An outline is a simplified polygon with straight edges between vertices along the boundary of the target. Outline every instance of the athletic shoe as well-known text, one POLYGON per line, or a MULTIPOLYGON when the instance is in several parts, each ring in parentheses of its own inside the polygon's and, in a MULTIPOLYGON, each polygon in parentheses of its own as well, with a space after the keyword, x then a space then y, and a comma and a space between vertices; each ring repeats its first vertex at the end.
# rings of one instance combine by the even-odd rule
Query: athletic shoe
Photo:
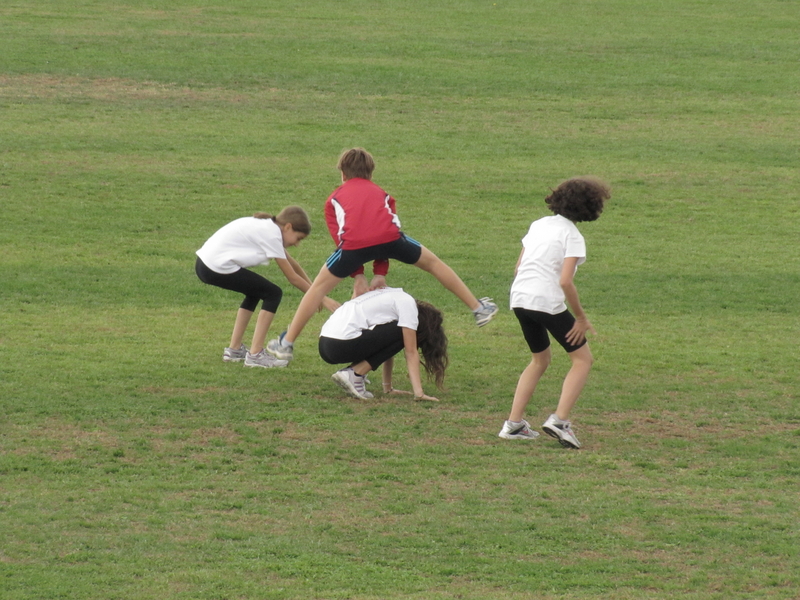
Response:
POLYGON ((223 361, 228 362, 240 362, 245 360, 248 350, 244 344, 240 344, 242 345, 237 349, 226 347, 223 353, 223 361))
POLYGON ((582 447, 572 430, 570 421, 563 421, 554 414, 551 414, 542 427, 545 433, 558 440, 562 447, 578 449, 582 447))
POLYGON ((282 360, 291 361, 293 358, 293 344, 285 341, 284 338, 286 332, 283 332, 280 337, 269 341, 266 350, 277 358, 282 360))
POLYGON ((246 357, 244 361, 244 366, 249 367, 259 367, 266 368, 285 367, 288 365, 288 361, 275 358, 265 350, 263 350, 253 356, 249 351, 246 353, 246 357))
POLYGON ((495 317, 499 310, 497 305, 493 302, 491 298, 485 297, 479 300, 481 306, 477 309, 473 311, 477 326, 482 327, 491 321, 495 317))
POLYGON ((532 430, 528 422, 524 420, 518 423, 506 420, 498 436, 505 439, 535 439, 539 436, 538 432, 532 430))
POLYGON ((332 375, 332 379, 350 395, 356 398, 363 399, 370 399, 374 397, 373 394, 366 390, 365 383, 365 377, 356 374, 351 367, 339 370, 332 375))

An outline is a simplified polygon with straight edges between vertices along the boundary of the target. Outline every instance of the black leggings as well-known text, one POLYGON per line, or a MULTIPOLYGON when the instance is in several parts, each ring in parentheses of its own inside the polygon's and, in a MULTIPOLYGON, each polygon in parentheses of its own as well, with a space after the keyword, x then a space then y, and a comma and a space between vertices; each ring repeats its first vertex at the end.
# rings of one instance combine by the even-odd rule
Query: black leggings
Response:
POLYGON ((396 320, 389 323, 379 325, 370 330, 363 330, 361 335, 357 338, 348 340, 342 340, 324 337, 319 337, 319 351, 321 358, 330 364, 338 364, 347 363, 354 364, 364 361, 368 362, 373 371, 387 360, 395 355, 404 348, 403 333, 396 320))
POLYGON ((198 256, 196 263, 196 273, 199 279, 204 283, 225 289, 241 293, 245 295, 240 307, 251 312, 255 312, 259 301, 263 301, 262 309, 272 313, 276 313, 282 299, 283 292, 280 287, 258 274, 243 268, 231 274, 221 274, 212 270, 204 264, 198 256))
POLYGON ((575 317, 567 310, 555 315, 543 312, 527 310, 522 308, 514 308, 513 310, 518 319, 525 338, 532 353, 540 353, 550 347, 550 341, 548 335, 548 331, 561 346, 569 353, 573 352, 587 343, 586 339, 576 345, 571 344, 565 339, 575 322, 575 317))

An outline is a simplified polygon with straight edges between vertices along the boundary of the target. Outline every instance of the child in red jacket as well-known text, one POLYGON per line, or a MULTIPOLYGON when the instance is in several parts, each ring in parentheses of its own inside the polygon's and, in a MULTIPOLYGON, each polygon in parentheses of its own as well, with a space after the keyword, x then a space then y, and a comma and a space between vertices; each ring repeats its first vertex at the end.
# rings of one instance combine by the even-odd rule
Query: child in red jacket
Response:
POLYGON ((371 180, 375 165, 372 155, 361 147, 344 151, 337 165, 342 174, 342 185, 335 190, 327 200, 325 208, 326 223, 340 246, 329 258, 304 296, 286 333, 279 338, 270 341, 266 349, 278 358, 290 361, 293 357, 293 344, 326 295, 336 287, 341 280, 355 272, 367 262, 393 259, 416 266, 432 274, 445 287, 465 303, 473 311, 478 327, 487 324, 498 312, 497 306, 488 298, 477 299, 453 270, 423 245, 402 233, 394 199, 371 180))

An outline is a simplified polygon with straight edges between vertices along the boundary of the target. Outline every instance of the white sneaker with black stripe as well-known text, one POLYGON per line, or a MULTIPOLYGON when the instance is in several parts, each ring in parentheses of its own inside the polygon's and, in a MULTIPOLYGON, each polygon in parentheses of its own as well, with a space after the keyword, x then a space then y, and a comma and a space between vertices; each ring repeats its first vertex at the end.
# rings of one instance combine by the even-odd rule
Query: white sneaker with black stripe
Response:
POLYGON ((545 433, 558 440, 563 447, 577 449, 581 448, 581 445, 574 433, 571 427, 571 422, 562 420, 552 413, 542 426, 545 433))
POLYGON ((514 422, 506 420, 498 436, 505 439, 535 439, 539 436, 538 432, 532 430, 528 422, 524 420, 520 422, 514 422))

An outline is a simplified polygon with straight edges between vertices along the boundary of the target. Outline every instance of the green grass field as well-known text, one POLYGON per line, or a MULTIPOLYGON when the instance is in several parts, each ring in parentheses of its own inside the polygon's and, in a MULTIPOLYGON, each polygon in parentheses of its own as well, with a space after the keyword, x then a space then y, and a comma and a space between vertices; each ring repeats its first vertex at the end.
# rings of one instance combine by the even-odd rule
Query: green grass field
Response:
MULTIPOLYGON (((800 115, 800 4, 795 0, 668 0, 368 2, 356 5, 318 0, 289 5, 272 1, 12 0, 0 4, 0 591, 3 600, 62 599, 663 599, 797 598, 800 593, 800 406, 798 402, 800 115), (597 364, 572 419, 585 449, 569 452, 544 436, 530 444, 496 438, 529 354, 510 310, 480 330, 460 302, 415 268, 394 264, 389 281, 445 310, 452 364, 439 405, 384 397, 362 402, 343 397, 316 351, 315 336, 326 315, 310 322, 289 369, 264 371, 221 362, 239 298, 201 284, 194 275, 194 252, 215 229, 239 216, 299 203, 310 212, 316 230, 293 254, 313 275, 333 248, 322 219, 322 204, 339 179, 334 163, 343 148, 359 145, 376 155, 375 180, 396 197, 404 228, 452 265, 478 296, 493 296, 505 309, 514 264, 529 223, 545 214, 548 188, 573 175, 594 174, 611 182, 614 196, 599 222, 583 224, 589 258, 575 279, 597 335, 590 340, 597 364)), ((552 410, 568 360, 559 349, 527 415, 538 426, 552 410)), ((286 327, 300 296, 272 266, 260 270, 286 289, 275 329, 286 327)), ((344 284, 333 295, 343 301, 350 292, 344 284)))

